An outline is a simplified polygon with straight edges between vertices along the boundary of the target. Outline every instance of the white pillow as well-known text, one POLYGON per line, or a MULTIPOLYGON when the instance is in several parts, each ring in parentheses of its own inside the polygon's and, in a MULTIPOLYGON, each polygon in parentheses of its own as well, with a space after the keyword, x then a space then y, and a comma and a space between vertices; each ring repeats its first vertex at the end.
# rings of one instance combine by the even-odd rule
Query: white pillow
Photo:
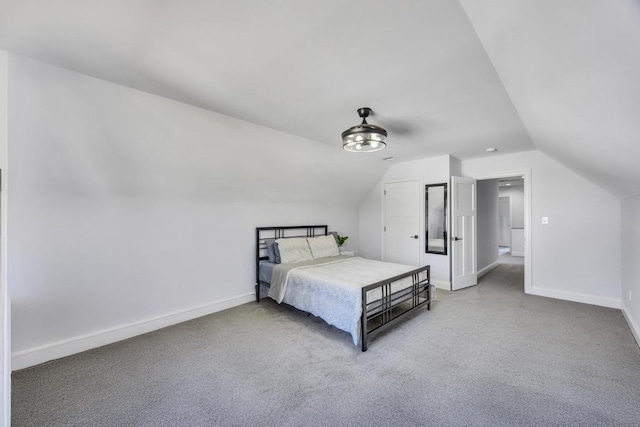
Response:
POLYGON ((276 241, 280 255, 281 263, 295 263, 314 259, 311 252, 306 238, 302 238, 287 238, 277 239, 276 241))
POLYGON ((340 255, 339 248, 333 235, 329 235, 327 236, 323 236, 311 238, 307 239, 313 258, 317 258, 326 257, 336 256, 340 255))

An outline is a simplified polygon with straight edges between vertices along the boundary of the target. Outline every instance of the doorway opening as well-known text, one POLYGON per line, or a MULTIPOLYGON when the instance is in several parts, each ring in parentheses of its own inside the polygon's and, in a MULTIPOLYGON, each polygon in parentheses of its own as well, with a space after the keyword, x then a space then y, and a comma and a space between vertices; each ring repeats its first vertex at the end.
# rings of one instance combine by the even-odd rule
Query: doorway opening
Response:
POLYGON ((473 177, 478 179, 478 223, 477 250, 479 283, 483 282, 482 277, 497 269, 493 274, 506 273, 519 276, 520 292, 531 293, 531 238, 530 234, 531 204, 531 170, 523 170, 478 177, 473 177))
POLYGON ((498 264, 520 265, 524 265, 524 179, 520 176, 497 179, 498 189, 498 221, 499 225, 498 260, 498 264))

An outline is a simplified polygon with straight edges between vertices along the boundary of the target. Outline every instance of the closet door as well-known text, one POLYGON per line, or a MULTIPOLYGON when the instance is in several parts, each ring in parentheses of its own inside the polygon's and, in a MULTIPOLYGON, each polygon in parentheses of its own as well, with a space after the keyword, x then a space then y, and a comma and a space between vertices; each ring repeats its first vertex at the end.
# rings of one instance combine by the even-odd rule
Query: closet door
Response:
POLYGON ((384 202, 383 211, 383 252, 382 257, 384 261, 416 266, 420 265, 421 234, 420 230, 421 220, 421 208, 420 204, 423 196, 421 192, 421 185, 419 180, 406 181, 385 183, 383 198, 384 202))

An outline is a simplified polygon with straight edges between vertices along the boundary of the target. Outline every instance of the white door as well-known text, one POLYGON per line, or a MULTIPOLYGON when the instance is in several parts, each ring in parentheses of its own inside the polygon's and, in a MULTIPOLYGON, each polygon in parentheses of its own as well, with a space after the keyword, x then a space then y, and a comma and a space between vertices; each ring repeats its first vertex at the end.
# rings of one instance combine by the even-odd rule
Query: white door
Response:
POLYGON ((499 246, 504 246, 511 247, 511 224, 510 197, 500 197, 499 200, 499 246))
POLYGON ((473 179, 453 176, 451 190, 451 208, 452 228, 451 232, 452 264, 452 290, 457 290, 477 284, 476 223, 476 195, 477 181, 473 179))
POLYGON ((384 192, 383 257, 384 261, 416 266, 420 266, 420 205, 421 199, 420 180, 385 183, 384 192))

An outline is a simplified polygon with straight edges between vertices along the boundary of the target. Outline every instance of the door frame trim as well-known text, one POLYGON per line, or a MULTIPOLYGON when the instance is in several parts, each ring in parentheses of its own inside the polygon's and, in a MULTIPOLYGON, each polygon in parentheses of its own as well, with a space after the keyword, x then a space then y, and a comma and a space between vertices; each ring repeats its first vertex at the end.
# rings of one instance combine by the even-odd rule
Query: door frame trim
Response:
POLYGON ((524 284, 524 292, 527 294, 532 294, 533 279, 532 276, 532 257, 531 222, 532 196, 531 192, 532 174, 531 169, 524 169, 492 173, 484 175, 464 175, 479 180, 506 178, 517 176, 522 176, 524 181, 524 228, 525 242, 524 249, 525 253, 524 284))
MULTIPOLYGON (((396 180, 383 181, 380 189, 381 207, 380 229, 381 237, 380 259, 385 260, 385 240, 386 234, 384 228, 385 227, 386 201, 385 192, 387 184, 392 184, 417 181, 419 184, 418 197, 420 209, 419 218, 424 218, 424 211, 425 205, 423 196, 421 197, 420 189, 424 190, 424 182, 423 177, 414 177, 416 178, 411 178, 396 180)), ((424 244, 424 221, 419 221, 419 238, 418 247, 421 248, 424 244)), ((423 266, 423 257, 422 250, 419 250, 419 258, 420 266, 423 266)))

